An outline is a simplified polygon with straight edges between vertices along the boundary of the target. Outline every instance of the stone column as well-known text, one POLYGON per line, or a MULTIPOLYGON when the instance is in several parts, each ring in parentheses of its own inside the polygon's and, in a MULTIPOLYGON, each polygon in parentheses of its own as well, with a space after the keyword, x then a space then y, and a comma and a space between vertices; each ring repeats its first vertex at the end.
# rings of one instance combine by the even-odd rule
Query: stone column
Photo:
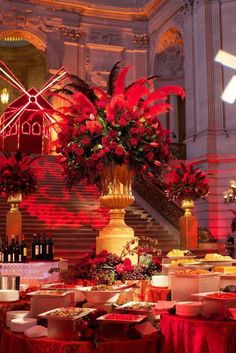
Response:
POLYGON ((186 102, 186 140, 188 161, 192 161, 202 168, 210 172, 209 178, 210 192, 208 202, 198 202, 196 209, 200 227, 208 227, 214 236, 220 238, 226 236, 230 227, 230 211, 227 212, 223 200, 222 192, 227 185, 232 174, 236 176, 234 152, 236 148, 235 130, 236 126, 235 115, 233 119, 232 108, 222 102, 220 96, 225 86, 224 77, 224 69, 213 60, 219 49, 224 49, 225 43, 235 42, 235 31, 232 27, 236 28, 232 20, 232 13, 236 11, 236 4, 232 2, 222 2, 215 0, 185 0, 181 10, 184 17, 185 74, 186 102), (230 32, 231 36, 224 36, 230 32), (228 227, 226 219, 229 219, 228 227))

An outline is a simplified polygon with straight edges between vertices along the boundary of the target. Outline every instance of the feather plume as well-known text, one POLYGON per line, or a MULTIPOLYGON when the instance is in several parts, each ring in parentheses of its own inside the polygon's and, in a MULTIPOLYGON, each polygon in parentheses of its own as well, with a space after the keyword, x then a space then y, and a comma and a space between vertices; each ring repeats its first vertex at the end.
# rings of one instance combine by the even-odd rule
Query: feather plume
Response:
POLYGON ((82 109, 85 107, 87 107, 91 109, 91 113, 94 115, 96 115, 96 111, 95 107, 89 99, 81 92, 75 92, 73 96, 74 101, 76 102, 78 106, 82 109))
POLYGON ((131 107, 137 104, 140 99, 145 96, 148 96, 150 92, 149 91, 145 86, 138 86, 134 85, 133 87, 129 89, 129 90, 126 94, 127 100, 126 98, 127 106, 130 107, 131 107))
POLYGON ((149 116, 147 115, 151 115, 153 116, 169 112, 172 108, 173 109, 171 105, 167 103, 163 102, 161 103, 159 103, 155 105, 150 108, 146 115, 149 116))
POLYGON ((114 94, 124 94, 125 88, 125 81, 126 75, 130 67, 130 65, 125 67, 119 72, 119 73, 115 82, 115 85, 114 94))
POLYGON ((144 105, 144 107, 150 104, 154 101, 159 100, 166 100, 169 95, 179 95, 183 98, 185 97, 185 93, 184 91, 181 87, 177 86, 167 86, 159 88, 152 93, 145 102, 144 105))
POLYGON ((121 62, 119 61, 115 63, 115 64, 112 68, 109 75, 107 82, 107 94, 111 96, 113 95, 115 87, 115 83, 119 73, 121 69, 121 62))

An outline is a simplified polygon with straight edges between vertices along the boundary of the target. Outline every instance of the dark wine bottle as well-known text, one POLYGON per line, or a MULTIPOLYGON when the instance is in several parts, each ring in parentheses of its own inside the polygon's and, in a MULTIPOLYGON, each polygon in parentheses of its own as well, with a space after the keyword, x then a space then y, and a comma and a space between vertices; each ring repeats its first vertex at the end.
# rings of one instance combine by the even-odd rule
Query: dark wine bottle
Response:
POLYGON ((31 243, 31 254, 32 260, 36 260, 36 245, 37 241, 36 240, 37 234, 33 234, 33 239, 31 243))
POLYGON ((26 262, 27 260, 27 248, 24 238, 24 236, 22 236, 22 242, 21 240, 20 250, 22 251, 20 251, 22 258, 22 262, 26 262))
POLYGON ((49 260, 53 260, 54 256, 54 243, 51 237, 48 239, 49 247, 49 260))
POLYGON ((18 263, 19 262, 23 262, 18 260, 22 260, 22 257, 20 253, 20 248, 18 240, 16 240, 15 245, 13 249, 14 258, 14 262, 18 263))
POLYGON ((3 262, 6 263, 8 262, 8 255, 9 251, 8 242, 6 239, 3 249, 3 262))
POLYGON ((16 262, 15 259, 15 244, 16 246, 15 239, 15 235, 12 235, 11 238, 11 242, 9 247, 8 262, 12 262, 12 263, 16 262))

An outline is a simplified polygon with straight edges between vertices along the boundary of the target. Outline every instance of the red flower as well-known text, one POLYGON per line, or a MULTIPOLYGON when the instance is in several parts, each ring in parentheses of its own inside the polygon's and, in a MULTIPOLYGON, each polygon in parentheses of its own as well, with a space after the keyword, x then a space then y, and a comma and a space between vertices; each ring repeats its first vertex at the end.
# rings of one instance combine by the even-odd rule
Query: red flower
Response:
POLYGON ((91 139, 88 137, 84 137, 81 141, 82 144, 87 145, 90 143, 91 139))
POLYGON ((102 127, 100 123, 94 120, 90 121, 86 121, 86 125, 89 132, 93 134, 98 133, 102 130, 102 127))
POLYGON ((115 149, 115 153, 119 156, 125 155, 124 154, 125 152, 123 147, 118 145, 115 149))
POLYGON ((136 138, 130 138, 130 144, 134 146, 138 145, 136 144, 138 143, 136 138))

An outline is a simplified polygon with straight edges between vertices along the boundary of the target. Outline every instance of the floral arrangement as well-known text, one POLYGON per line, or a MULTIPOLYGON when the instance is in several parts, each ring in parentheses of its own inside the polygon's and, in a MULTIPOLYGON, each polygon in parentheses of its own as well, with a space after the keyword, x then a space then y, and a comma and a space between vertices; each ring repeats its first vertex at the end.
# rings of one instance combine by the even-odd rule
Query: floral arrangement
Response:
POLYGON ((190 199, 194 201, 200 198, 205 199, 207 198, 209 191, 209 187, 207 181, 207 173, 195 167, 191 164, 186 164, 180 163, 180 165, 174 168, 172 172, 169 174, 168 179, 169 179, 165 191, 169 199, 181 201, 185 199, 190 199))
POLYGON ((71 82, 60 89, 56 93, 70 94, 72 99, 61 96, 66 101, 67 105, 54 112, 61 117, 57 151, 61 154, 60 162, 63 167, 68 186, 79 183, 81 179, 86 179, 91 183, 99 184, 99 173, 106 165, 117 164, 127 164, 132 172, 150 177, 159 175, 170 159, 169 147, 171 142, 169 130, 163 128, 158 118, 159 115, 167 112, 173 107, 165 101, 171 93, 184 97, 184 90, 177 86, 168 86, 155 89, 153 83, 154 77, 148 78, 142 78, 125 88, 125 77, 130 67, 121 68, 120 63, 116 63, 112 69, 109 76, 106 91, 98 87, 90 87, 86 82, 75 76, 71 76, 71 82))
POLYGON ((36 158, 30 158, 29 154, 25 154, 19 151, 12 155, 8 152, 4 152, 3 156, 0 156, 0 193, 1 193, 7 196, 14 195, 17 193, 20 193, 24 195, 29 195, 37 190, 37 180, 31 167, 31 165, 36 158))
POLYGON ((153 275, 160 273, 162 268, 159 257, 161 251, 155 247, 157 240, 151 239, 147 237, 143 237, 153 244, 148 251, 147 247, 138 246, 135 248, 131 247, 131 242, 128 242, 120 256, 110 253, 106 250, 101 251, 99 254, 96 254, 95 249, 92 249, 90 253, 86 253, 74 267, 65 272, 61 272, 62 280, 69 283, 79 280, 91 281, 96 284, 105 284, 110 285, 118 280, 122 281, 129 280, 141 280, 148 279, 153 275), (132 265, 130 258, 124 257, 136 253, 140 255, 140 257, 144 257, 148 254, 153 255, 146 261, 141 262, 136 265, 132 265))

